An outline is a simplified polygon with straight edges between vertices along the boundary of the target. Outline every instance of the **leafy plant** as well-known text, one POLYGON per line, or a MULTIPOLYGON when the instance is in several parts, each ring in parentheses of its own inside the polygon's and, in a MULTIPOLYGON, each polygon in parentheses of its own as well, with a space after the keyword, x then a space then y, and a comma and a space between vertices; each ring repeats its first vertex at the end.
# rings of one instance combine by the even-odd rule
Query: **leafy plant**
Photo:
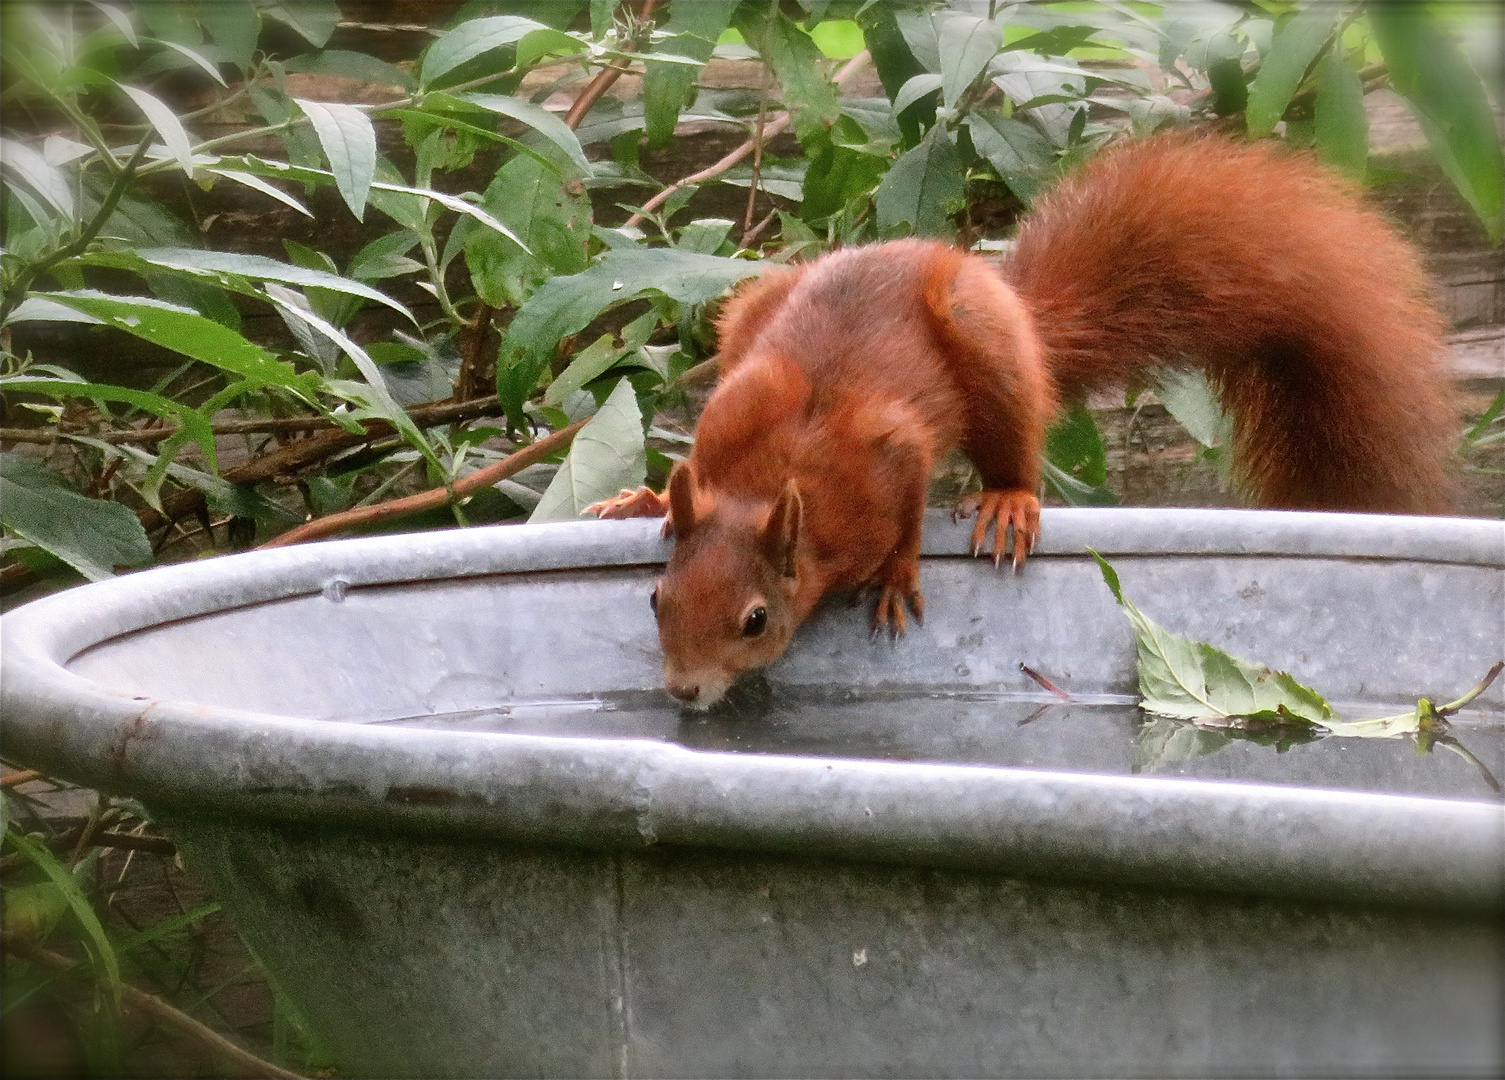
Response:
MULTIPOLYGON (((1498 240, 1502 155, 1482 84, 1441 13, 1426 5, 1003 3, 962 11, 946 5, 685 0, 647 5, 470 3, 398 64, 360 51, 331 0, 225 0, 211 4, 5 4, 4 252, 0 256, 0 376, 15 450, 4 457, 7 582, 66 566, 90 578, 199 550, 244 546, 304 520, 447 485, 612 404, 567 462, 547 461, 482 498, 441 501, 457 524, 563 514, 579 507, 582 475, 662 478, 682 437, 684 375, 709 355, 708 308, 765 260, 804 259, 828 246, 917 233, 997 246, 1014 214, 1118 132, 1202 123, 1284 135, 1361 179, 1369 152, 1362 94, 1388 84, 1410 100, 1442 168, 1498 240), (735 153, 664 184, 643 168, 685 120, 746 135, 735 153), (269 219, 318 224, 280 249, 215 228, 201 206, 257 206, 269 219), (704 64, 738 56, 758 59, 767 75, 744 89, 707 85, 704 64), (80 356, 117 350, 153 361, 161 377, 80 356), (871 62, 884 96, 847 93, 851 73, 871 62), (622 93, 622 73, 641 74, 641 90, 622 93)), ((1051 491, 1068 504, 1111 504, 1102 439, 1090 412, 1074 407, 1051 434, 1046 473, 1051 491)), ((1155 391, 1223 467, 1227 435, 1207 388, 1167 383, 1155 391)))

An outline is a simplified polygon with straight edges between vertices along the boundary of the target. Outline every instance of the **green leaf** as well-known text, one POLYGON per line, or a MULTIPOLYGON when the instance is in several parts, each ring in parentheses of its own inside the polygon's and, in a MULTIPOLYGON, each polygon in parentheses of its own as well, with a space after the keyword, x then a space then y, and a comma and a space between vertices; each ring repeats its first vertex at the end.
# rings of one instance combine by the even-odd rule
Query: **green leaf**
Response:
POLYGON ((376 181, 371 185, 374 190, 394 192, 416 196, 438 202, 446 208, 474 219, 518 243, 527 250, 527 245, 509 228, 483 209, 459 197, 427 188, 419 188, 376 181))
POLYGON ((182 436, 198 442, 211 468, 217 467, 216 445, 211 425, 203 415, 186 405, 147 391, 140 391, 113 385, 66 379, 39 378, 28 374, 0 378, 0 388, 8 392, 42 393, 57 398, 83 398, 123 402, 160 417, 176 419, 180 422, 182 436))
POLYGON ((658 324, 657 312, 650 311, 631 322, 622 330, 620 346, 611 334, 606 334, 580 352, 549 386, 542 399, 545 405, 562 405, 568 397, 608 371, 625 356, 638 350, 645 344, 658 324))
POLYGON ((1047 139, 1033 127, 995 110, 973 110, 965 122, 974 147, 998 172, 1006 182, 1016 179, 1032 193, 1054 162, 1054 151, 1047 139))
POLYGON ((576 520, 589 504, 617 495, 622 489, 639 487, 646 477, 646 453, 641 413, 631 381, 623 377, 600 409, 575 437, 567 457, 529 518, 530 522, 576 520))
POLYGON ((227 61, 241 67, 249 67, 254 59, 260 28, 258 15, 250 0, 217 0, 196 5, 195 14, 227 61))
POLYGON ((560 56, 570 56, 585 50, 580 40, 563 31, 551 28, 545 28, 529 32, 518 42, 514 67, 519 70, 529 67, 542 57, 551 55, 560 56))
POLYGON ((1169 413, 1203 446, 1212 447, 1228 444, 1232 429, 1232 419, 1225 413, 1217 396, 1207 378, 1200 371, 1168 369, 1157 373, 1153 387, 1156 396, 1169 413))
POLYGON ((286 71, 339 76, 376 84, 396 86, 410 92, 418 86, 412 75, 395 65, 363 53, 344 50, 327 49, 318 53, 293 58, 284 64, 286 71))
POLYGON ((954 233, 951 217, 965 204, 964 162, 940 123, 933 126, 919 145, 906 152, 894 162, 878 187, 875 208, 879 232, 886 237, 905 232, 920 236, 949 237, 954 233))
POLYGON ((1339 13, 1339 5, 1325 0, 1317 0, 1299 12, 1275 34, 1271 47, 1263 56, 1259 70, 1249 87, 1246 109, 1246 124, 1250 137, 1262 137, 1270 134, 1280 120, 1307 71, 1331 33, 1339 13))
POLYGON ((272 197, 309 218, 315 217, 299 200, 254 175, 239 171, 210 168, 207 172, 224 177, 272 197))
POLYGON ((486 52, 518 41, 525 35, 533 31, 546 28, 543 24, 530 19, 508 15, 501 15, 470 20, 456 27, 430 46, 422 61, 420 82, 425 85, 430 85, 447 72, 486 52))
MULTIPOLYGON (((693 3, 668 5, 668 18, 660 29, 670 36, 655 44, 654 50, 681 55, 703 62, 710 57, 716 42, 729 25, 738 0, 698 0, 693 3)), ((650 145, 657 148, 666 145, 672 136, 681 111, 695 87, 698 70, 675 65, 653 64, 646 67, 642 91, 646 134, 650 145)))
POLYGON ((901 113, 915 102, 941 88, 945 82, 941 75, 926 72, 917 74, 905 82, 893 100, 891 109, 895 115, 901 113))
POLYGON ((1088 485, 1100 487, 1106 482, 1107 474, 1105 445, 1093 415, 1082 402, 1075 402, 1047 432, 1045 454, 1049 461, 1088 485))
POLYGON ((612 28, 616 6, 616 0, 590 0, 589 7, 592 40, 601 41, 612 28))
POLYGON ((347 104, 313 102, 305 99, 293 98, 312 124, 328 160, 338 188, 347 205, 357 220, 362 220, 367 197, 375 174, 377 151, 375 131, 370 119, 362 110, 347 104))
POLYGON ((337 0, 293 0, 289 3, 262 4, 259 9, 262 15, 278 20, 292 28, 316 48, 323 49, 337 27, 341 16, 337 0))
POLYGON ((67 181, 61 172, 46 161, 42 155, 25 144, 14 140, 0 138, 0 165, 12 172, 33 191, 53 207, 65 220, 72 221, 75 207, 73 196, 67 181))
POLYGON ((840 105, 835 87, 826 74, 823 55, 808 35, 779 11, 743 6, 736 17, 736 25, 750 45, 758 49, 772 69, 782 90, 783 103, 794 113, 794 130, 801 142, 823 132, 840 116, 840 105))
POLYGON ((1368 156, 1368 120, 1364 105, 1362 84, 1356 69, 1346 61, 1340 48, 1333 48, 1322 66, 1321 84, 1314 106, 1314 128, 1317 151, 1320 159, 1359 181, 1365 179, 1368 156))
POLYGON ((1151 714, 1193 720, 1260 720, 1270 722, 1303 722, 1326 726, 1332 707, 1314 690, 1299 683, 1288 674, 1234 657, 1210 645, 1171 633, 1143 614, 1124 594, 1116 572, 1101 556, 1089 548, 1117 602, 1124 608, 1134 631, 1137 652, 1141 707, 1151 714))
POLYGON ((170 155, 175 158, 185 175, 191 176, 193 172, 192 148, 186 131, 171 108, 147 91, 117 83, 118 87, 129 96, 161 136, 170 155))
POLYGON ((458 99, 491 112, 511 118, 529 126, 554 143, 586 177, 593 171, 577 136, 557 115, 524 100, 495 94, 469 93, 454 96, 458 99))
POLYGON ((986 19, 959 13, 951 13, 941 24, 937 37, 944 102, 954 108, 963 93, 982 72, 997 53, 1002 43, 1002 28, 986 19))
POLYGON ((493 231, 476 231, 465 239, 465 258, 478 294, 490 305, 519 304, 551 274, 576 274, 587 268, 591 226, 591 203, 577 181, 563 180, 557 171, 521 154, 500 168, 483 196, 483 207, 508 223, 523 245, 493 231))
POLYGON ((159 43, 176 52, 193 64, 197 66, 222 87, 227 85, 218 70, 218 66, 207 59, 197 51, 179 43, 168 40, 164 40, 159 43))
POLYGON ((266 385, 279 386, 308 399, 317 377, 300 375, 291 366, 229 329, 199 313, 147 297, 119 296, 86 290, 35 294, 94 317, 111 326, 177 352, 266 385))
POLYGON ((698 304, 718 296, 737 281, 761 273, 762 265, 749 260, 719 257, 671 249, 625 248, 607 251, 596 264, 581 273, 551 278, 521 306, 508 329, 498 373, 498 392, 513 424, 523 423, 521 408, 561 338, 581 330, 608 307, 646 294, 659 293, 683 305, 698 304))
POLYGON ((1117 498, 1105 486, 1090 486, 1048 460, 1042 460, 1042 475, 1049 488, 1068 506, 1119 506, 1117 498))
POLYGON ((584 327, 606 308, 654 291, 685 305, 698 304, 719 296, 734 283, 762 272, 762 265, 750 260, 726 258, 664 248, 615 249, 604 254, 597 263, 581 273, 551 278, 521 307, 508 329, 506 346, 538 356, 550 354, 560 339, 584 327))
POLYGON ((90 581, 112 577, 115 565, 141 565, 152 561, 152 547, 138 519, 128 508, 110 500, 86 497, 73 490, 62 476, 19 455, 5 452, 0 458, 0 523, 66 562, 90 581))
POLYGON ((1366 8, 1395 90, 1407 98, 1441 168, 1474 209, 1494 244, 1499 244, 1505 232, 1505 163, 1487 91, 1459 48, 1425 4, 1372 4, 1366 8))
MULTIPOLYGON (((315 313, 300 306, 295 300, 303 299, 276 286, 269 286, 267 295, 279 309, 295 320, 301 322, 340 348, 352 361, 366 382, 359 393, 374 415, 386 420, 436 467, 441 466, 429 442, 404 409, 391 397, 379 368, 366 351, 340 330, 315 313)), ((330 387, 338 389, 339 384, 331 383, 330 387)))
MULTIPOLYGON (((224 277, 281 282, 285 284, 326 289, 377 302, 401 314, 416 325, 413 315, 404 305, 369 286, 334 273, 287 264, 264 256, 184 248, 146 248, 134 253, 137 258, 149 264, 218 280, 224 287, 235 288, 237 283, 224 277)), ((237 289, 252 295, 259 295, 253 290, 237 289)))
POLYGON ((353 257, 346 271, 350 278, 364 281, 379 280, 421 271, 425 268, 422 263, 407 257, 407 253, 419 243, 419 237, 410 230, 400 230, 368 243, 353 257))

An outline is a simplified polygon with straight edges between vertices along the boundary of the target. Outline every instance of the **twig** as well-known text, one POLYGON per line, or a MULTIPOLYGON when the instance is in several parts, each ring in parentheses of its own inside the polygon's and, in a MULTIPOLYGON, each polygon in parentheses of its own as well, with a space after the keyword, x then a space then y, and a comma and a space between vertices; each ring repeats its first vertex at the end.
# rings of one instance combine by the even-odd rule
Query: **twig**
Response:
MULTIPOLYGON (((565 118, 566 125, 572 129, 576 129, 590 109, 628 69, 630 61, 622 59, 602 68, 572 105, 565 118)), ((637 17, 638 21, 646 22, 659 0, 646 0, 637 17)), ((621 52, 634 52, 638 46, 636 40, 628 40, 620 45, 621 52)))
MULTIPOLYGON (((764 66, 758 114, 753 140, 754 144, 754 157, 749 187, 748 199, 744 217, 742 247, 746 248, 748 244, 747 236, 751 233, 757 192, 760 180, 762 151, 768 99, 772 83, 772 72, 769 66, 764 66)), ((769 28, 778 11, 778 0, 772 0, 769 28)), ((769 33, 765 32, 765 54, 769 33)))
POLYGON ((259 546, 263 548, 279 547, 325 537, 357 525, 397 518, 454 504, 469 496, 506 478, 539 461, 551 453, 567 446, 586 421, 577 421, 451 484, 411 496, 328 515, 286 532, 259 546))
POLYGON ((1049 680, 1022 662, 1018 665, 1021 671, 1043 688, 1062 700, 1071 700, 1069 694, 1058 687, 1049 680))
POLYGON ((741 242, 741 247, 745 249, 751 247, 765 229, 779 213, 776 206, 755 226, 751 230, 744 233, 741 242))
MULTIPOLYGON (((763 126, 760 137, 755 135, 712 165, 674 183, 643 204, 640 211, 628 218, 623 227, 633 227, 643 222, 645 213, 651 213, 659 207, 678 190, 725 173, 751 153, 763 142, 770 140, 785 129, 791 123, 792 115, 786 112, 763 126)), ((833 81, 840 87, 869 57, 868 51, 864 50, 855 56, 838 72, 833 81)))
MULTIPOLYGON (((272 1077, 281 1080, 302 1080, 301 1074, 286 1070, 247 1051, 217 1032, 151 994, 126 984, 120 984, 121 998, 128 1007, 153 1018, 248 1077, 272 1077)), ((54 971, 76 980, 90 981, 87 969, 62 955, 29 943, 12 931, 0 932, 0 943, 5 951, 34 965, 54 971)))
MULTIPOLYGON (((79 435, 114 444, 133 443, 149 444, 165 440, 178 432, 177 426, 96 432, 81 424, 62 424, 39 428, 0 428, 0 441, 47 444, 69 435, 79 435)), ((420 428, 502 414, 503 408, 495 395, 414 407, 407 412, 409 416, 420 428)), ((212 426, 213 433, 217 436, 269 433, 288 434, 336 430, 335 422, 319 417, 289 417, 251 420, 227 421, 212 426)))

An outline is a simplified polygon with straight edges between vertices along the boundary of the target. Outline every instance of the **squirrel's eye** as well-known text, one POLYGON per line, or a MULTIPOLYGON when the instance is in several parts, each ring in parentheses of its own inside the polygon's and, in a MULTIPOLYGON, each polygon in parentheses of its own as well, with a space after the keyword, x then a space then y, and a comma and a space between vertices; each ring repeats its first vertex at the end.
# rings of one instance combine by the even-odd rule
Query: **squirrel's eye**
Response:
POLYGON ((658 590, 656 586, 650 595, 649 601, 651 610, 656 614, 658 609, 658 590))
POLYGON ((751 637, 758 636, 766 629, 767 613, 764 607, 760 606, 755 608, 747 615, 743 628, 744 636, 751 637))

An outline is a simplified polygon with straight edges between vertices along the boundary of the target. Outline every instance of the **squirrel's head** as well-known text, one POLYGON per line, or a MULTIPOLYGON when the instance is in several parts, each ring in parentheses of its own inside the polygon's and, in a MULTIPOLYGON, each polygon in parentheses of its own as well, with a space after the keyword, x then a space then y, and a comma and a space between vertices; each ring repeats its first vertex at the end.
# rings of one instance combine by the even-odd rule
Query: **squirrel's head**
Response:
POLYGON ((720 699, 740 674, 765 666, 783 654, 800 620, 795 601, 798 581, 796 559, 802 511, 800 495, 792 480, 772 504, 744 504, 723 500, 697 506, 693 466, 684 461, 670 474, 669 491, 675 549, 651 597, 665 658, 664 677, 669 692, 692 708, 705 709, 720 699))

